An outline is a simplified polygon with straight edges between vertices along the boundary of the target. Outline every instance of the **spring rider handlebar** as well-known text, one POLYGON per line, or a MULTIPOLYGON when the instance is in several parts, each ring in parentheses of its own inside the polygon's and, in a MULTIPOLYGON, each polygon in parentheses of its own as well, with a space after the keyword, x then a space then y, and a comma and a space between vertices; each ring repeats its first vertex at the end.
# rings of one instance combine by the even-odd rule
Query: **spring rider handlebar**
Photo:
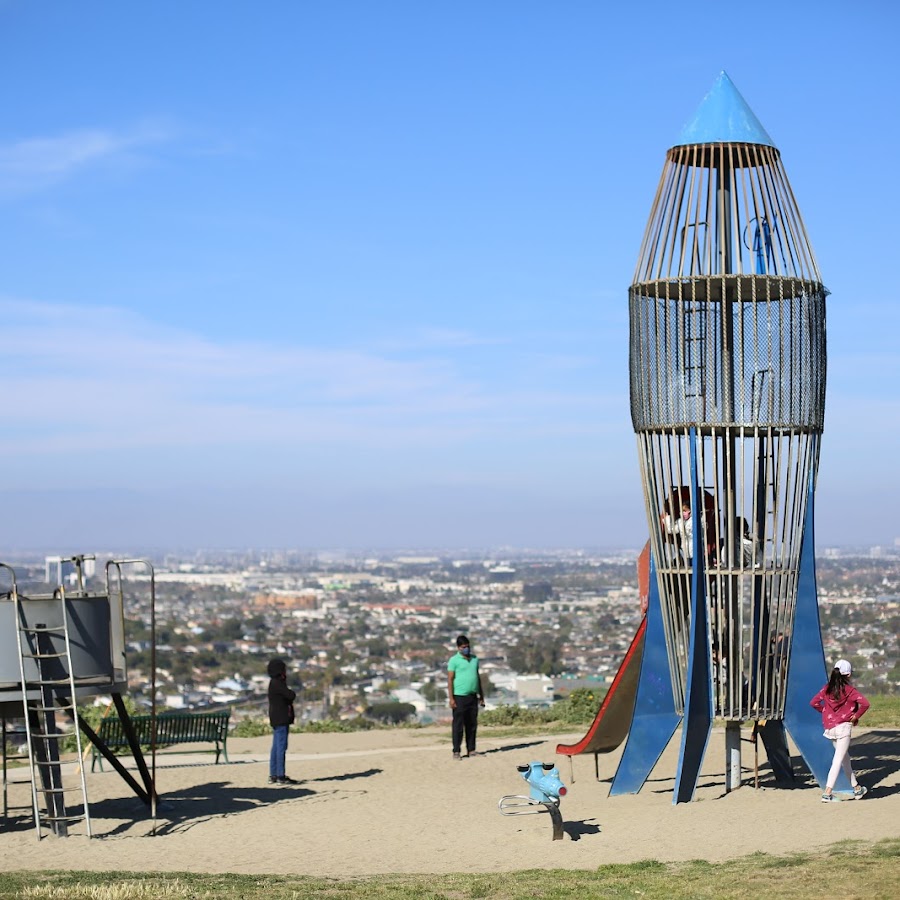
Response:
POLYGON ((561 840, 563 836, 563 823, 559 808, 560 798, 566 795, 567 789, 560 779, 557 767, 552 763, 544 763, 535 760, 529 764, 517 766, 517 770, 529 786, 530 792, 528 796, 518 795, 507 795, 501 798, 498 804, 501 815, 519 815, 546 812, 550 814, 553 826, 553 840, 561 840))

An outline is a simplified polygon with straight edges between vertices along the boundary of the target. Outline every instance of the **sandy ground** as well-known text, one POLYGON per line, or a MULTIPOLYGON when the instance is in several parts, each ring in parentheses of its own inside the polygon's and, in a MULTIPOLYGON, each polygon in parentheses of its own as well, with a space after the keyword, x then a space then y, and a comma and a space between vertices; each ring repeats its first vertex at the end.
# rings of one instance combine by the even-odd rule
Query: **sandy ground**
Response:
POLYGON ((9 785, 9 816, 0 822, 0 869, 75 869, 307 874, 340 878, 389 873, 493 872, 536 868, 593 868, 601 864, 642 860, 726 859, 758 851, 780 854, 814 850, 844 839, 874 840, 900 836, 900 731, 860 729, 851 751, 861 781, 871 789, 867 799, 827 805, 819 802, 820 791, 807 777, 793 789, 776 789, 761 748, 761 788, 752 788, 753 747, 744 744, 744 787, 726 794, 724 730, 714 730, 694 802, 673 807, 672 795, 680 732, 676 733, 641 794, 609 798, 609 781, 622 751, 600 757, 601 782, 595 781, 593 757, 574 759, 575 782, 571 780, 568 758, 555 756, 555 744, 581 736, 561 733, 551 739, 480 737, 480 756, 453 762, 446 728, 326 735, 290 735, 288 774, 302 781, 296 787, 267 786, 269 738, 229 740, 230 764, 213 764, 210 756, 159 754, 157 776, 160 804, 155 834, 147 811, 116 772, 88 774, 94 839, 84 836, 82 823, 68 839, 47 834, 38 842, 30 817, 30 793, 25 782, 9 785), (570 791, 561 803, 566 838, 553 842, 551 821, 546 813, 508 818, 497 811, 501 795, 528 793, 515 765, 532 761, 557 761, 570 791))

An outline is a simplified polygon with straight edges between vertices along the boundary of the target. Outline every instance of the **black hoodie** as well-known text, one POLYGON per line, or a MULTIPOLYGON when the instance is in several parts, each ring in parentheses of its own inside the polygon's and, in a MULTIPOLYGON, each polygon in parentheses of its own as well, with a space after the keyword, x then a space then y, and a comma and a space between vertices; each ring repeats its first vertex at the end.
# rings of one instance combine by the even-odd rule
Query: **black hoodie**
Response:
POLYGON ((273 659, 268 664, 267 671, 271 678, 268 688, 268 705, 269 721, 273 727, 293 724, 294 719, 293 703, 297 694, 286 685, 286 666, 281 660, 273 659))

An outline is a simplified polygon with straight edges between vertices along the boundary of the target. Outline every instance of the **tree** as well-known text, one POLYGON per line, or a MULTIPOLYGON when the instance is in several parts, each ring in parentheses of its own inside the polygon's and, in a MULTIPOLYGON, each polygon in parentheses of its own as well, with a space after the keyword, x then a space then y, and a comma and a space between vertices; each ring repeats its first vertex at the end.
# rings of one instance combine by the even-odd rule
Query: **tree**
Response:
POLYGON ((372 704, 366 710, 366 716, 373 718, 386 723, 397 724, 407 721, 411 717, 416 715, 416 709, 412 704, 393 701, 372 704))
MULTIPOLYGON (((430 703, 438 703, 444 701, 447 697, 446 690, 431 682, 425 682, 421 689, 422 696, 430 703)), ((484 686, 485 676, 482 676, 482 682, 484 686)))
POLYGON ((223 621, 219 631, 222 638, 227 641, 232 641, 240 639, 243 635, 245 630, 243 622, 239 619, 235 618, 228 618, 223 621))
POLYGON ((265 616, 261 614, 256 614, 246 619, 244 624, 247 631, 258 631, 265 630, 267 626, 265 616))
POLYGON ((548 632, 536 632, 528 636, 522 637, 508 652, 507 657, 509 665, 514 671, 525 674, 533 674, 554 675, 562 673, 562 662, 561 641, 558 637, 548 632))
POLYGON ((389 646, 386 640, 382 637, 376 637, 366 642, 365 646, 370 656, 378 658, 385 658, 389 656, 389 646))

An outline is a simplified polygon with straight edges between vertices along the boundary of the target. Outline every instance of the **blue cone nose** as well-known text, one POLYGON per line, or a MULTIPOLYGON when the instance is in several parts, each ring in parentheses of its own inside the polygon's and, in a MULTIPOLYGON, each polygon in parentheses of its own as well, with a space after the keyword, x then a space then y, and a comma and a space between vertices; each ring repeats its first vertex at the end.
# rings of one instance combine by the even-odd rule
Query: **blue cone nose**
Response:
POLYGON ((775 146, 774 142, 726 73, 722 71, 698 108, 692 119, 685 125, 679 138, 673 146, 716 143, 745 143, 775 146))

